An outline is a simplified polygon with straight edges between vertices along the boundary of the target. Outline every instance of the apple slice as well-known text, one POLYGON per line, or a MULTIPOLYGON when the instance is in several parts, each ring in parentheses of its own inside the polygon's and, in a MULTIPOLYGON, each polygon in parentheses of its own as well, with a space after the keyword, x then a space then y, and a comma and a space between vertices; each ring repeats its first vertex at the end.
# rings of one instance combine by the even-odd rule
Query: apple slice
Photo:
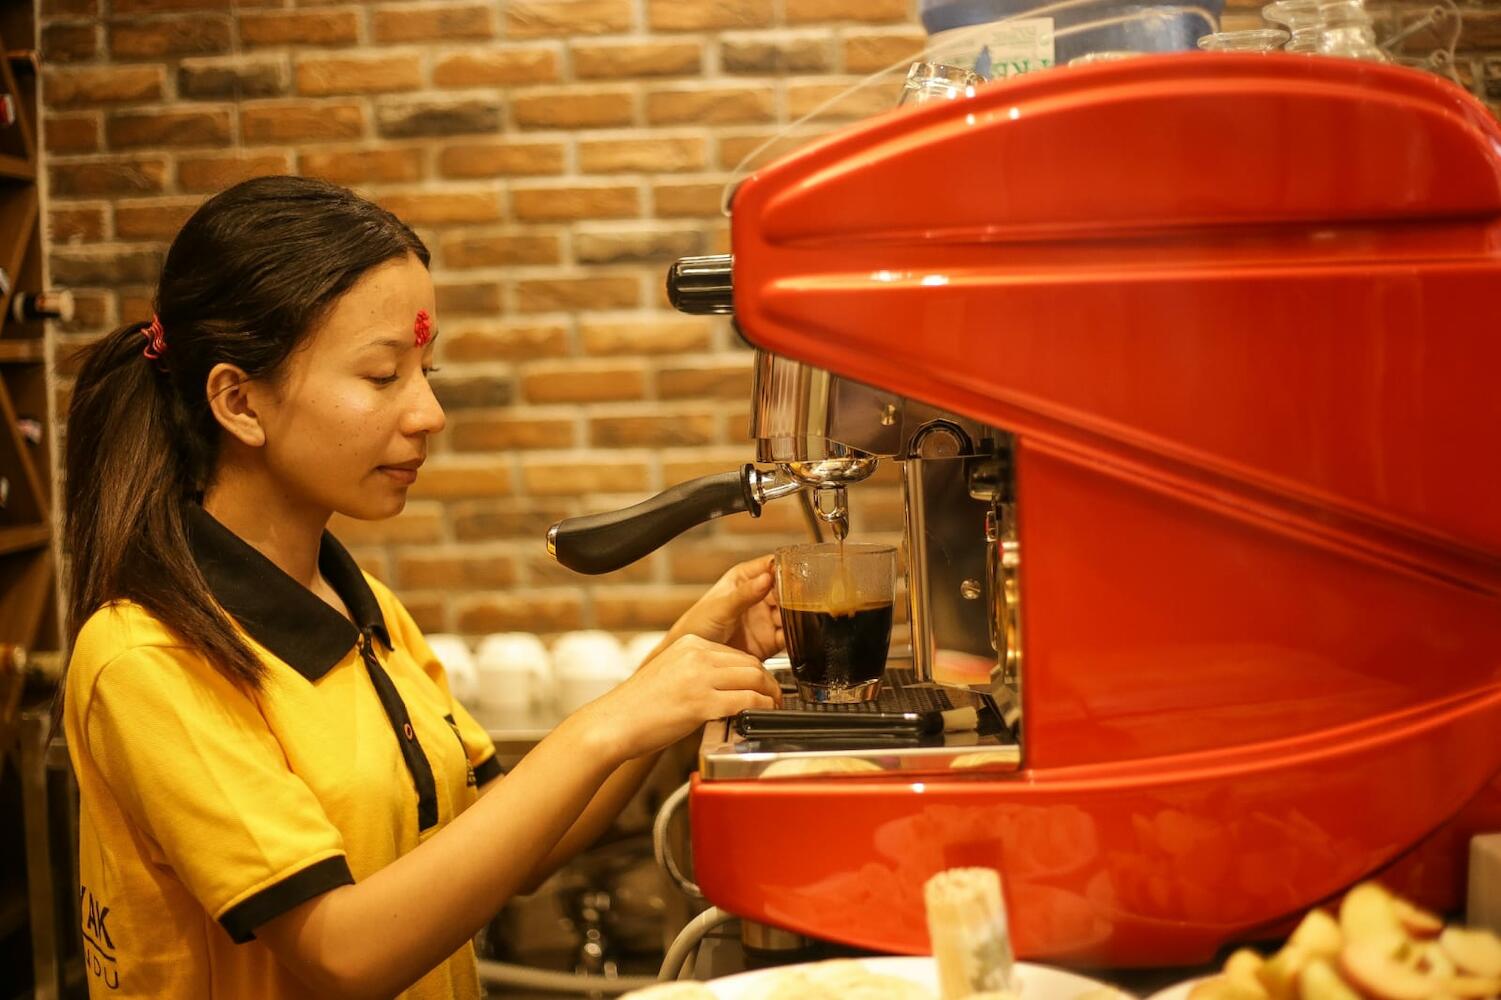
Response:
POLYGON ((1395 958, 1384 950, 1382 943, 1356 942, 1346 945, 1339 956, 1340 968, 1344 975, 1359 991, 1376 1000, 1426 1000, 1438 994, 1438 983, 1395 958))
POLYGON ((1490 978, 1501 977, 1501 938, 1488 930, 1448 927, 1440 935, 1439 942, 1444 951, 1460 970, 1475 976, 1490 978))
POLYGON ((1298 982, 1302 1000, 1364 1000, 1358 992, 1345 983, 1328 959, 1320 958, 1309 962, 1299 973, 1298 982))
POLYGON ((1266 993, 1260 989, 1259 984, 1255 986, 1229 976, 1221 975, 1197 982, 1190 991, 1188 1000, 1266 1000, 1266 993))
POLYGON ((1501 995, 1501 978, 1493 977, 1463 976, 1455 976, 1435 981, 1437 994, 1462 1000, 1480 1000, 1501 995))
POLYGON ((1302 968, 1317 956, 1305 947, 1289 942, 1278 952, 1265 960, 1257 971, 1257 976, 1272 1000, 1297 1000, 1297 977, 1302 968))
POLYGON ((1390 938, 1394 933, 1406 937, 1391 895, 1387 890, 1372 881, 1356 885, 1347 893, 1341 902, 1339 910, 1339 926, 1343 932, 1346 943, 1357 943, 1377 938, 1390 938))
POLYGON ((1392 896, 1391 900, 1401 927, 1412 937, 1423 939, 1436 938, 1446 926, 1441 918, 1429 911, 1413 904, 1398 896, 1392 896))
POLYGON ((1313 909, 1307 914, 1290 937, 1288 943, 1305 948, 1317 956, 1326 957, 1336 956, 1344 945, 1344 937, 1339 924, 1335 919, 1322 909, 1313 909))
POLYGON ((1252 984, 1259 993, 1266 994, 1258 976, 1258 971, 1265 963, 1265 959, 1257 952, 1249 948, 1240 948, 1225 961, 1223 973, 1227 977, 1252 984))

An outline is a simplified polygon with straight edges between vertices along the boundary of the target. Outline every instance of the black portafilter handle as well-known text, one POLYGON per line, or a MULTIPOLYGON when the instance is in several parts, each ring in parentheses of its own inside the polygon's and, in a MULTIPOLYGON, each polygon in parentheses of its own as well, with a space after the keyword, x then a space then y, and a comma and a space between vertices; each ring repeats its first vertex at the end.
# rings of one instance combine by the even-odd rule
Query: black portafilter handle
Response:
POLYGON ((667 290, 670 303, 680 312, 697 315, 733 314, 732 254, 683 257, 670 266, 667 277, 667 290))
POLYGON ((758 518, 761 508, 751 484, 755 466, 747 465, 738 470, 695 479, 674 486, 649 499, 621 510, 565 519, 553 525, 547 533, 548 552, 562 565, 578 573, 599 574, 615 571, 647 555, 690 528, 717 517, 745 511, 758 518))

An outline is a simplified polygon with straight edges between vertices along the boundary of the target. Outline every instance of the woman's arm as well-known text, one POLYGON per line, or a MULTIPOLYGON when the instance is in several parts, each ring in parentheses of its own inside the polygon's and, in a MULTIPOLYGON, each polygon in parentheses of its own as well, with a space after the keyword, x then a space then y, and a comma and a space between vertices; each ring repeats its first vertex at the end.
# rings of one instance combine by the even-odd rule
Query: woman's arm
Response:
POLYGON ((620 784, 610 795, 623 794, 635 770, 621 764, 647 758, 705 722, 750 707, 770 707, 779 696, 775 683, 757 661, 745 654, 691 636, 678 641, 615 690, 568 718, 479 800, 418 848, 358 883, 332 890, 260 926, 256 934, 294 974, 322 993, 354 997, 388 997, 404 989, 463 945, 540 869, 618 767, 620 784))

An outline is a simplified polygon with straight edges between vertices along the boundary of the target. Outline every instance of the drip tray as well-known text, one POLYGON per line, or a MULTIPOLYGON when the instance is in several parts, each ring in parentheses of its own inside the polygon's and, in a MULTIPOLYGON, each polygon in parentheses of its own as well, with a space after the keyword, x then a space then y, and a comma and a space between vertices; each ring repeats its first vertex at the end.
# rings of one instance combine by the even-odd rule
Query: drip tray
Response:
POLYGON ((944 733, 926 737, 861 736, 857 734, 833 739, 768 738, 746 739, 737 734, 727 719, 706 725, 700 748, 700 775, 703 780, 727 780, 834 777, 846 778, 948 774, 955 775, 1014 770, 1020 765, 1020 749, 1013 730, 990 695, 965 688, 917 681, 911 667, 892 663, 885 672, 881 693, 875 701, 857 704, 810 704, 797 697, 789 674, 772 670, 783 684, 783 709, 833 714, 938 711, 973 706, 980 720, 976 731, 944 733))

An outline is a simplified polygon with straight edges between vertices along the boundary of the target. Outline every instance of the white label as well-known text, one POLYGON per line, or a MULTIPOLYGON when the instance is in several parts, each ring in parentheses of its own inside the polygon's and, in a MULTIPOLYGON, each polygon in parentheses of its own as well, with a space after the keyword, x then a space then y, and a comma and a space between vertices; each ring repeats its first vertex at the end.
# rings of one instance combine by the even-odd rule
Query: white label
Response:
POLYGON ((1055 58, 1054 23, 1051 17, 1014 19, 950 29, 930 36, 926 58, 936 62, 971 69, 985 79, 1002 79, 1053 66, 1055 58))

